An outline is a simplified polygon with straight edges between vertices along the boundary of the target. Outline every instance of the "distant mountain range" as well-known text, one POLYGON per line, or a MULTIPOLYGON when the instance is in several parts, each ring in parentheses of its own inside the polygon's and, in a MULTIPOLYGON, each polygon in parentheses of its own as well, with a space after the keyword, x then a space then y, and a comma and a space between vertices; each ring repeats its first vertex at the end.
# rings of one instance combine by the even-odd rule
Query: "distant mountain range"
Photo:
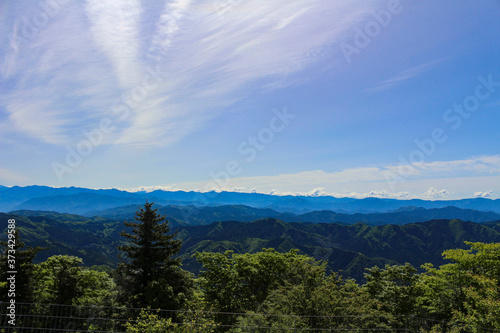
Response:
MULTIPOLYGON (((465 247, 463 241, 500 242, 500 222, 477 223, 458 220, 438 220, 400 225, 369 226, 361 223, 342 225, 334 223, 287 223, 274 218, 268 218, 249 222, 227 221, 195 226, 177 226, 178 236, 184 240, 181 255, 185 268, 195 273, 201 268, 191 256, 197 251, 221 252, 231 250, 240 253, 251 253, 266 248, 272 247, 280 251, 286 251, 295 248, 320 260, 327 260, 329 269, 334 271, 343 270, 343 275, 362 280, 364 268, 376 265, 411 263, 417 267, 427 262, 437 265, 444 263, 441 254, 445 249, 465 247)), ((59 254, 67 254, 83 257, 85 265, 105 265, 114 268, 119 260, 117 246, 123 242, 123 238, 118 234, 125 228, 123 222, 99 217, 90 218, 79 215, 37 211, 17 211, 9 214, 0 213, 0 230, 5 230, 8 219, 15 218, 23 240, 29 245, 48 247, 49 250, 41 252, 37 259, 44 260, 50 255, 59 254)))
MULTIPOLYGON (((364 223, 370 225, 394 224, 398 225, 426 221, 436 219, 457 219, 476 222, 487 222, 500 220, 500 214, 453 207, 427 209, 415 207, 405 207, 388 213, 370 213, 364 214, 360 213, 350 214, 333 212, 328 210, 311 212, 302 214, 282 213, 269 208, 255 208, 243 205, 227 205, 211 207, 179 206, 169 205, 167 206, 157 206, 161 214, 165 215, 172 225, 186 226, 191 225, 205 225, 221 221, 234 221, 247 222, 267 218, 275 218, 285 222, 333 223, 344 224, 364 223)), ((100 216, 108 219, 123 220, 132 220, 140 205, 128 205, 104 210, 88 212, 87 217, 100 216)))
POLYGON ((493 200, 482 198, 455 200, 441 200, 431 201, 415 199, 405 200, 370 198, 361 199, 347 198, 339 198, 328 196, 280 196, 256 193, 220 192, 210 192, 204 193, 179 191, 130 192, 113 189, 102 189, 98 190, 72 187, 66 188, 55 188, 43 186, 11 187, 0 186, 0 211, 5 212, 16 210, 37 210, 54 211, 65 213, 89 215, 93 211, 109 209, 131 204, 143 204, 146 200, 153 201, 160 205, 195 206, 243 205, 255 208, 268 208, 278 212, 285 213, 303 214, 310 212, 327 210, 339 213, 373 213, 388 212, 407 207, 419 207, 427 209, 442 208, 453 206, 459 208, 500 214, 500 199, 493 200))

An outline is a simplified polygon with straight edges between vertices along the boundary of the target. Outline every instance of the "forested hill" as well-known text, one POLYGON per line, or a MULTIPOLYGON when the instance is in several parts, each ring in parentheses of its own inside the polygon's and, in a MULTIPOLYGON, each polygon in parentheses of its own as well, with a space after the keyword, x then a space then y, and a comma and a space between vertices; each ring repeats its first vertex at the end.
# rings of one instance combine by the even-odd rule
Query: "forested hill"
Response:
POLYGON ((319 259, 328 261, 330 270, 343 270, 346 276, 361 278, 364 268, 387 263, 391 264, 408 262, 417 267, 428 262, 438 265, 444 263, 441 255, 444 250, 452 248, 464 248, 464 241, 500 242, 500 221, 483 224, 458 220, 434 220, 421 223, 398 225, 370 226, 359 223, 352 225, 297 223, 287 223, 274 219, 266 219, 249 223, 233 222, 224 222, 214 223, 208 226, 183 227, 180 232, 184 240, 184 249, 185 265, 194 272, 198 268, 188 256, 198 251, 222 252, 226 250, 232 250, 239 253, 254 252, 270 247, 283 251, 296 248, 307 254, 319 259))
MULTIPOLYGON (((181 253, 185 268, 195 272, 200 268, 191 256, 197 251, 213 251, 220 252, 231 250, 240 253, 255 252, 271 247, 284 252, 295 248, 318 259, 327 260, 332 271, 343 270, 345 275, 360 278, 364 268, 387 263, 393 264, 409 262, 416 266, 428 262, 436 264, 442 264, 441 252, 449 248, 464 248, 463 241, 500 242, 500 222, 481 223, 467 222, 459 220, 435 220, 419 223, 399 225, 370 226, 360 223, 351 225, 302 223, 288 223, 272 218, 247 223, 234 221, 216 222, 209 225, 181 227, 175 228, 184 241, 181 253)), ((50 249, 40 253, 36 260, 41 261, 54 254, 67 254, 81 257, 86 265, 107 265, 114 268, 118 261, 118 253, 117 246, 123 241, 119 234, 124 228, 123 222, 97 217, 91 218, 75 215, 46 212, 21 211, 16 214, 0 214, 0 229, 5 230, 8 218, 15 218, 23 239, 28 245, 48 247, 50 249)))

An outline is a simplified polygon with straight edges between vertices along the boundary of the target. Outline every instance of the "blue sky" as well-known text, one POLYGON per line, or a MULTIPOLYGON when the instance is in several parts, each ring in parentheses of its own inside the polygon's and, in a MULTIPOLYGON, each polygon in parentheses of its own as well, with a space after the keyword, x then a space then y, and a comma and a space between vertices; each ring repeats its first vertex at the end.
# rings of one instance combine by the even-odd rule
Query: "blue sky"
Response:
POLYGON ((0 86, 0 185, 22 185, 77 186, 97 188, 143 189, 226 190, 366 197, 445 199, 472 197, 500 198, 500 153, 498 149, 500 112, 500 1, 481 2, 449 0, 437 1, 259 0, 98 1, 41 0, 36 6, 32 1, 3 1, 0 5, 0 86))

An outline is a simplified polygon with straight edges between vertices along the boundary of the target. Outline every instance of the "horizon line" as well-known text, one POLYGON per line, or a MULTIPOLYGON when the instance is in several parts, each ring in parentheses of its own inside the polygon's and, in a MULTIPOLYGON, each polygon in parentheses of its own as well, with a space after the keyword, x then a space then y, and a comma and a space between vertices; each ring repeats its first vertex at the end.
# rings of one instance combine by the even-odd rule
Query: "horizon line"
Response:
MULTIPOLYGON (((403 197, 398 197, 390 196, 398 193, 391 194, 385 191, 374 191, 365 194, 349 193, 350 194, 319 192, 315 189, 309 192, 299 192, 272 190, 266 192, 253 189, 246 191, 242 189, 227 189, 213 188, 206 191, 198 189, 184 189, 178 188, 174 185, 160 186, 142 186, 129 188, 107 187, 84 187, 72 185, 73 186, 59 186, 32 184, 33 185, 4 185, 0 184, 0 187, 9 188, 20 187, 18 188, 37 187, 44 187, 56 189, 68 189, 73 188, 97 191, 102 190, 115 190, 132 194, 135 193, 152 193, 157 191, 168 192, 201 193, 222 193, 245 194, 255 194, 279 197, 304 197, 311 198, 326 197, 338 199, 352 199, 356 200, 371 199, 381 199, 403 201, 419 200, 424 201, 453 201, 477 199, 484 199, 493 201, 500 200, 500 198, 494 198, 478 196, 454 198, 439 197, 431 198, 425 198, 413 196, 408 193, 403 197)), ((432 187, 430 190, 434 190, 432 187)))

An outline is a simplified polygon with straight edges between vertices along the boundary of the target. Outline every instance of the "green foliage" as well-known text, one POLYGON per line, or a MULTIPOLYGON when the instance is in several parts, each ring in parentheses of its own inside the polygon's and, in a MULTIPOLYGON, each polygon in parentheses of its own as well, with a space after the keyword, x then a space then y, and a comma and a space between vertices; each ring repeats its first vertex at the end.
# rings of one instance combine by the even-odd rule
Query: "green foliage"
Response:
POLYGON ((188 302, 187 309, 179 314, 177 323, 173 323, 172 318, 164 318, 166 314, 161 312, 160 310, 156 311, 149 308, 142 309, 137 319, 130 319, 126 324, 126 333, 141 333, 145 332, 154 333, 172 332, 179 333, 211 333, 215 332, 216 324, 214 320, 214 315, 211 311, 212 309, 207 307, 209 305, 198 297, 193 297, 188 302))
POLYGON ((79 275, 79 287, 82 292, 80 297, 74 300, 73 304, 80 305, 85 305, 89 306, 96 305, 115 305, 116 293, 116 284, 107 272, 101 272, 89 269, 82 269, 79 275))
POLYGON ((197 253, 196 258, 203 266, 203 270, 198 279, 198 283, 203 289, 206 299, 214 305, 217 311, 230 312, 240 312, 250 310, 256 310, 262 302, 266 299, 270 292, 284 283, 303 280, 303 275, 313 275, 324 271, 324 264, 317 263, 313 258, 303 255, 299 255, 297 250, 292 250, 286 253, 280 253, 272 249, 264 249, 263 251, 253 254, 236 254, 231 251, 223 253, 197 253))
POLYGON ((201 333, 212 333, 216 331, 217 325, 213 306, 204 300, 202 294, 196 292, 191 299, 189 299, 186 305, 186 311, 181 313, 179 317, 182 323, 175 331, 181 333, 190 333, 194 332, 201 333))
POLYGON ((142 309, 140 314, 138 318, 134 320, 132 319, 126 323, 126 333, 162 333, 172 331, 173 328, 177 327, 177 325, 172 323, 172 319, 170 318, 166 319, 161 317, 152 311, 148 309, 149 310, 142 309))
POLYGON ((462 307, 458 309, 454 309, 453 319, 464 322, 465 327, 474 332, 478 331, 478 327, 490 329, 500 329, 500 243, 488 244, 477 242, 465 242, 471 248, 464 250, 458 249, 448 250, 443 253, 444 257, 456 263, 448 265, 447 269, 458 271, 460 272, 460 279, 456 280, 462 287, 461 302, 462 300, 462 307))
POLYGON ((466 245, 470 246, 470 249, 451 249, 443 252, 443 257, 448 260, 454 261, 457 269, 475 275, 480 275, 500 281, 500 243, 493 243, 487 244, 479 242, 465 242, 466 245))
POLYGON ((40 303, 76 305, 110 305, 113 298, 114 283, 107 273, 94 271, 82 268, 82 259, 77 257, 57 255, 49 258, 40 264, 36 265, 35 272, 35 278, 37 282, 35 291, 36 297, 36 301, 40 303))
POLYGON ((36 278, 39 283, 39 287, 37 291, 37 300, 42 303, 61 304, 71 305, 75 299, 82 295, 82 291, 79 285, 79 277, 81 270, 82 259, 72 256, 67 256, 57 255, 49 258, 44 262, 38 265, 36 271, 36 278))
POLYGON ((407 316, 418 315, 418 311, 416 305, 416 300, 419 295, 417 284, 419 277, 415 268, 408 263, 402 266, 385 266, 384 270, 377 266, 367 270, 365 276, 367 281, 363 288, 367 291, 370 296, 381 303, 383 310, 395 316, 400 316, 400 325, 404 327, 407 323, 405 321, 407 316))
POLYGON ((424 316, 432 318, 436 320, 450 321, 454 310, 463 311, 464 293, 464 287, 466 284, 466 276, 454 266, 448 264, 435 268, 432 264, 427 264, 423 266, 426 272, 421 275, 416 287, 420 290, 420 295, 417 299, 417 306, 424 312, 424 316))
POLYGON ((424 266, 425 272, 420 274, 409 264, 398 266, 374 267, 366 271, 366 285, 359 286, 352 280, 344 280, 335 274, 327 276, 323 266, 314 261, 292 259, 299 254, 293 251, 288 254, 291 260, 284 260, 286 256, 271 249, 255 254, 238 255, 229 251, 225 253, 198 253, 197 258, 204 268, 199 281, 204 290, 206 299, 214 304, 217 310, 238 312, 245 311, 245 315, 238 317, 235 332, 254 332, 259 327, 267 327, 267 332, 278 332, 287 326, 297 331, 328 328, 345 329, 408 329, 416 331, 443 332, 458 332, 462 331, 479 332, 485 329, 500 329, 500 286, 496 277, 498 273, 500 244, 465 243, 472 248, 465 250, 449 250, 442 253, 445 258, 455 262, 435 268, 429 264, 424 266))
POLYGON ((176 234, 170 234, 170 228, 168 222, 164 222, 164 216, 159 215, 156 209, 152 208, 153 203, 146 202, 144 208, 140 208, 135 217, 138 222, 125 222, 126 226, 133 228, 132 234, 123 231, 121 235, 128 239, 129 243, 118 248, 126 254, 126 260, 121 262, 116 272, 117 282, 120 288, 120 296, 122 301, 131 306, 143 308, 149 306, 160 308, 177 309, 181 308, 191 293, 192 281, 190 274, 180 268, 181 260, 176 256, 181 248, 181 241, 176 239, 176 234))
POLYGON ((500 288, 497 280, 494 280, 484 276, 478 275, 471 275, 470 278, 472 282, 471 285, 465 288, 465 294, 462 312, 458 311, 454 311, 453 317, 454 321, 463 323, 462 327, 472 332, 482 332, 481 327, 484 328, 500 330, 500 288))
MULTIPOLYGON (((345 280, 334 274, 328 277, 324 273, 312 276, 304 276, 302 282, 288 283, 272 291, 259 309, 259 313, 265 313, 265 315, 253 314, 241 317, 237 323, 242 326, 251 327, 259 326, 275 328, 277 333, 283 327, 295 328, 307 330, 316 329, 329 329, 333 327, 337 329, 381 329, 388 328, 392 318, 381 310, 381 304, 373 299, 352 280, 345 280)), ((246 332, 245 328, 239 331, 246 332)))
POLYGON ((421 294, 417 300, 417 305, 429 316, 438 320, 455 321, 462 321, 467 325, 481 325, 487 328, 493 328, 498 327, 498 315, 499 303, 498 299, 500 255, 500 244, 490 244, 466 242, 470 249, 456 249, 444 251, 443 256, 447 259, 455 262, 435 268, 429 264, 423 266, 426 272, 420 276, 418 284, 421 294))

